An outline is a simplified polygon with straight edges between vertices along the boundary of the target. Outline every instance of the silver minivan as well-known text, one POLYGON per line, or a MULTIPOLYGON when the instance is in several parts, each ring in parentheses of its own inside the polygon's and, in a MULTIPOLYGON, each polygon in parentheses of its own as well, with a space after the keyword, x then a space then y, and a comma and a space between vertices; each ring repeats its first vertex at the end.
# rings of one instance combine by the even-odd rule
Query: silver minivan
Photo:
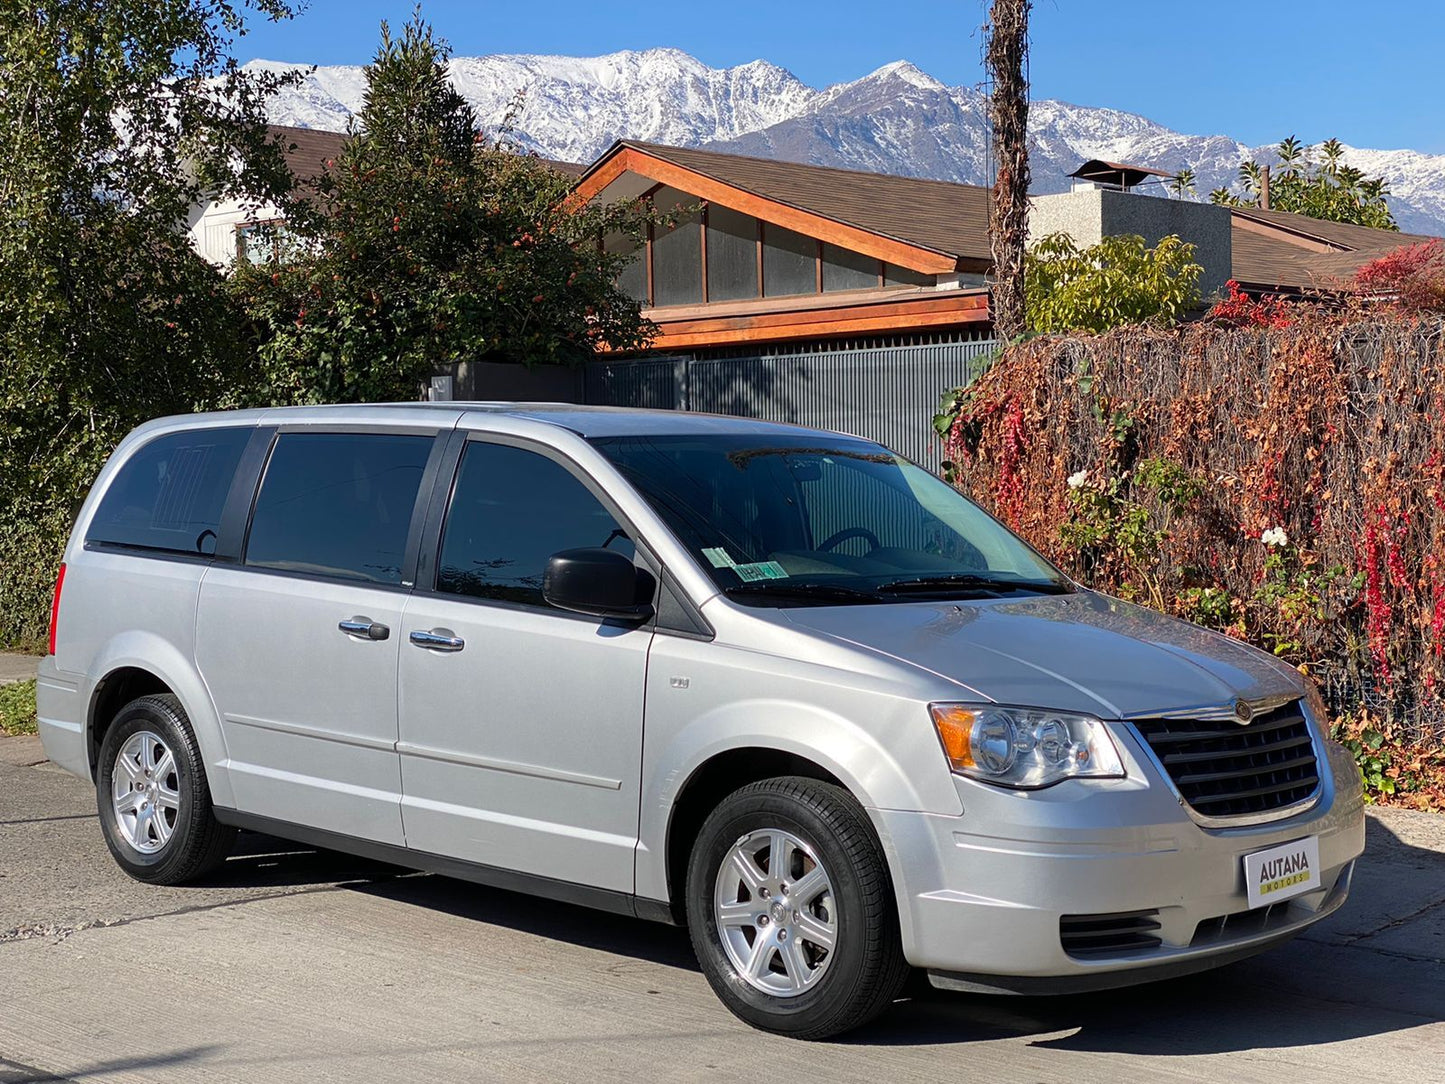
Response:
POLYGON ((139 427, 114 452, 79 514, 56 586, 50 649, 39 674, 39 725, 51 759, 94 783, 106 844, 130 876, 165 885, 203 878, 223 860, 238 828, 687 927, 708 981, 731 1011, 757 1027, 809 1039, 837 1034, 872 1018, 898 997, 911 968, 947 989, 1040 993, 1096 989, 1193 972, 1242 958, 1293 936, 1343 905, 1365 833, 1357 768, 1327 733, 1320 697, 1294 669, 1237 641, 1082 588, 947 484, 873 442, 828 432, 718 416, 544 405, 443 404, 276 409, 164 419, 139 427))

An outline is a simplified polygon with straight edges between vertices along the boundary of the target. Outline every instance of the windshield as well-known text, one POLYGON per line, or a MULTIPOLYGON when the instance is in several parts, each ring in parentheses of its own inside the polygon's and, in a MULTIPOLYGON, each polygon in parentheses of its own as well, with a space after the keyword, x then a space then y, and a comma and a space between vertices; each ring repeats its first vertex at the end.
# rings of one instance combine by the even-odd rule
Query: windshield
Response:
POLYGON ((596 438, 591 442, 624 474, 693 554, 721 590, 745 603, 778 605, 872 603, 923 597, 985 597, 1034 591, 1054 593, 1071 590, 1068 581, 1031 548, 947 484, 877 444, 834 436, 793 443, 758 435, 689 435, 596 438))

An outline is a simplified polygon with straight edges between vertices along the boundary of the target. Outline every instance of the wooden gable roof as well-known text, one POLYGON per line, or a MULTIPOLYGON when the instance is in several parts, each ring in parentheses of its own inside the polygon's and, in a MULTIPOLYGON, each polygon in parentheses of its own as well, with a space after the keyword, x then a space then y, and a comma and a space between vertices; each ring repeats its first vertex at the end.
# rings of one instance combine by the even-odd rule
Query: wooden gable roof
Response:
POLYGON ((944 274, 957 270, 982 270, 988 266, 987 190, 973 186, 816 166, 632 141, 618 141, 585 172, 574 194, 581 200, 593 199, 626 174, 637 175, 793 230, 924 274, 944 274))

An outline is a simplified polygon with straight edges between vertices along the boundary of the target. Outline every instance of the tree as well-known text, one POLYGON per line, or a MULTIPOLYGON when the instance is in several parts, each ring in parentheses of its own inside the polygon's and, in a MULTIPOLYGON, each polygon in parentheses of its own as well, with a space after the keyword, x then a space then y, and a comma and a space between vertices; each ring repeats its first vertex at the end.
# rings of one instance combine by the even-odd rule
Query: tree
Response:
POLYGON ((49 0, 0 8, 0 341, 0 644, 42 637, 49 592, 75 505, 115 443, 133 426, 156 415, 185 411, 219 399, 245 349, 219 276, 192 251, 182 231, 189 209, 209 191, 250 199, 281 198, 292 187, 279 149, 267 143, 262 104, 282 79, 242 72, 230 50, 249 17, 284 18, 290 11, 280 0, 170 0, 163 4, 133 0, 49 0))
POLYGON ((1197 285, 1202 269, 1194 260, 1194 247, 1174 236, 1165 237, 1151 250, 1138 235, 1109 236, 1090 248, 1080 249, 1066 233, 1045 236, 1026 255, 1025 295, 1029 326, 1039 332, 1079 330, 1100 331, 1117 326, 1155 321, 1176 322, 1200 301, 1197 285))
POLYGON ((1000 338, 1011 341, 1027 330, 1024 297, 1024 254, 1027 241, 1030 175, 1027 144, 1028 86, 1025 70, 1027 59, 1030 0, 993 0, 987 31, 986 63, 992 85, 989 107, 997 174, 990 204, 989 226, 994 275, 991 304, 994 327, 1000 338))
POLYGON ((448 48, 418 16, 395 38, 383 23, 381 45, 366 72, 367 88, 362 109, 343 152, 317 183, 317 209, 284 261, 238 269, 233 284, 253 322, 259 347, 264 399, 274 402, 413 400, 428 377, 447 363, 490 358, 531 364, 580 362, 600 346, 625 349, 643 346, 652 327, 641 318, 639 304, 615 289, 615 277, 625 257, 603 249, 603 236, 622 234, 637 241, 645 224, 644 209, 633 206, 574 206, 566 199, 573 179, 482 134, 473 111, 447 80, 448 48))
POLYGON ((1178 174, 1166 181, 1166 185, 1171 194, 1176 198, 1183 199, 1193 199, 1196 195, 1196 186, 1197 178, 1194 170, 1186 167, 1180 170, 1178 174))
MULTIPOLYGON (((1278 145, 1276 152, 1279 162, 1269 173, 1269 208, 1297 213, 1318 219, 1394 230, 1398 229, 1386 202, 1388 187, 1383 178, 1371 178, 1343 163, 1344 147, 1337 139, 1326 140, 1320 147, 1321 160, 1316 164, 1307 148, 1292 134, 1278 145)), ((1263 199, 1265 167, 1252 159, 1239 166, 1239 191, 1219 187, 1210 194, 1214 204, 1238 207, 1260 206, 1263 199)))

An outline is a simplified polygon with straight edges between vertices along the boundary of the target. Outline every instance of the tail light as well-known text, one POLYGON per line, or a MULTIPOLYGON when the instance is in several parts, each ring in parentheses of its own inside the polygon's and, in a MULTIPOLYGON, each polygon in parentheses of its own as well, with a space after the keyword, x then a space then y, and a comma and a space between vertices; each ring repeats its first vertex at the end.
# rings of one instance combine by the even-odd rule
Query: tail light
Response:
POLYGON ((56 641, 58 617, 62 591, 66 570, 66 566, 63 562, 59 567, 53 595, 49 626, 48 643, 48 651, 51 656, 56 655, 56 641))

